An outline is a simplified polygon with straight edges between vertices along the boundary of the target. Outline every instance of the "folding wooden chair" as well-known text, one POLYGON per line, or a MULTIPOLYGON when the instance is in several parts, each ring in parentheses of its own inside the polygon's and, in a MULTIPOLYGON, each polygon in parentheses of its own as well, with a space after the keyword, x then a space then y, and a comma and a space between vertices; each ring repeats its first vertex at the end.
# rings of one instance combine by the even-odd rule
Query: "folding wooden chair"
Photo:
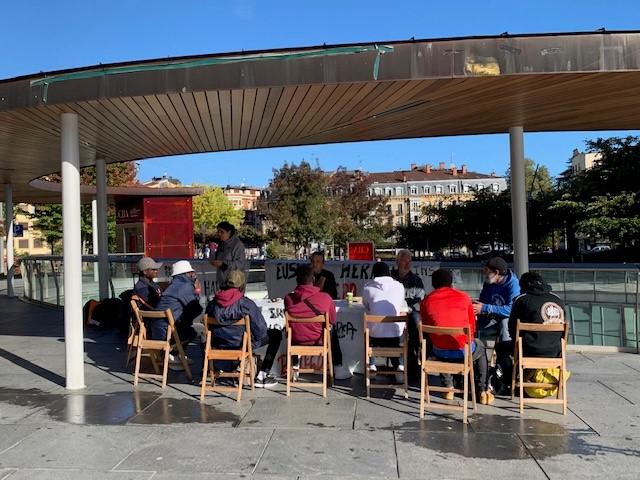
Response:
POLYGON ((150 311, 154 309, 142 299, 136 295, 132 295, 131 300, 132 317, 129 324, 129 331, 127 341, 127 354, 125 367, 128 367, 132 360, 134 360, 136 355, 138 333, 139 331, 137 318, 135 313, 134 306, 139 310, 141 306, 150 311))
MULTIPOLYGON (((330 341, 330 330, 331 326, 327 314, 320 315, 309 318, 299 318, 293 317, 287 312, 285 312, 285 326, 287 337, 287 377, 286 394, 290 397, 290 390, 292 385, 302 387, 315 388, 322 387, 323 398, 327 396, 327 373, 333 383, 332 357, 330 341), (301 382, 294 380, 294 373, 292 367, 292 355, 305 356, 320 356, 322 359, 322 383, 301 382), (323 340, 321 345, 296 345, 292 344, 292 334, 291 323, 316 323, 322 326, 322 338, 323 340)), ((307 369, 300 368, 298 373, 319 373, 316 369, 311 368, 307 369)))
POLYGON ((250 318, 246 316, 232 324, 224 324, 224 326, 243 326, 245 330, 242 339, 240 347, 236 349, 221 349, 212 347, 211 344, 215 334, 209 327, 221 325, 215 318, 205 315, 203 322, 207 332, 207 336, 203 363, 200 400, 204 401, 206 391, 219 392, 235 392, 237 401, 241 401, 242 391, 247 375, 249 379, 251 390, 255 391, 255 366, 253 360, 251 337, 250 318), (230 372, 216 372, 214 361, 220 361, 239 362, 239 370, 230 372), (216 378, 237 378, 238 386, 232 386, 216 385, 216 378), (207 373, 210 377, 211 385, 207 385, 207 373), (247 371, 247 362, 249 366, 247 371))
POLYGON ((569 330, 569 326, 564 319, 564 312, 562 311, 560 320, 556 323, 538 324, 517 322, 514 351, 514 366, 512 374, 512 401, 515 394, 515 387, 519 386, 519 402, 520 414, 524 414, 524 404, 561 404, 565 416, 567 411, 566 368, 566 347, 569 330), (561 343, 561 356, 557 358, 539 357, 523 357, 523 342, 521 332, 536 332, 541 333, 562 332, 561 343), (559 369, 559 383, 544 383, 528 382, 524 380, 524 371, 530 369, 559 369), (556 398, 525 398, 524 391, 526 387, 537 388, 552 388, 557 387, 557 393, 556 398), (516 381, 516 366, 518 375, 518 381, 516 381))
POLYGON ((426 407, 454 411, 462 411, 464 424, 468 423, 468 406, 469 386, 471 387, 472 403, 474 411, 476 407, 476 396, 473 361, 471 349, 472 340, 469 327, 450 328, 421 325, 422 334, 434 335, 465 336, 464 356, 462 362, 456 363, 427 358, 427 341, 423 336, 421 352, 421 385, 420 408, 420 418, 424 418, 425 405, 426 398, 426 407), (428 379, 429 374, 440 374, 463 375, 463 390, 454 387, 436 386, 429 386, 428 379), (463 393, 463 406, 438 403, 431 403, 430 398, 430 391, 449 393, 463 393))
MULTIPOLYGON (((408 340, 406 324, 408 318, 406 314, 399 316, 385 316, 365 314, 364 321, 365 361, 364 366, 367 397, 370 397, 370 389, 383 389, 396 388, 397 384, 371 384, 369 366, 371 357, 396 358, 402 358, 404 363, 405 369, 408 365, 408 340), (405 323, 405 328, 402 337, 402 341, 400 347, 370 347, 370 336, 369 323, 405 323)), ((399 372, 392 368, 382 367, 377 369, 376 375, 395 376, 399 372)), ((408 376, 405 371, 404 378, 404 384, 405 398, 408 398, 408 376)))
POLYGON ((141 311, 135 301, 132 301, 132 307, 136 321, 138 332, 136 338, 133 342, 136 349, 136 358, 134 372, 134 387, 138 384, 139 378, 153 378, 162 380, 162 388, 166 387, 168 371, 169 357, 172 348, 171 341, 173 337, 178 356, 190 381, 192 378, 191 372, 177 331, 172 313, 170 309, 163 311, 141 311), (168 326, 166 339, 162 340, 154 340, 148 339, 145 320, 156 321, 165 318, 168 322, 168 326), (147 373, 140 373, 140 363, 143 356, 149 357, 155 373, 151 374, 147 373), (161 374, 158 364, 160 357, 162 360, 163 366, 161 374))

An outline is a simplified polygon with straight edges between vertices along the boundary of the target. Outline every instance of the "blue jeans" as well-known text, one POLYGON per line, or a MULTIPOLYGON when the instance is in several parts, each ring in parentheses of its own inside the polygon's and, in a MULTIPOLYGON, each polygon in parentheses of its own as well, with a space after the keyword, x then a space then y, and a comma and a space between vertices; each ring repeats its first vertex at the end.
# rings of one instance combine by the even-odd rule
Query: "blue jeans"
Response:
POLYGON ((479 315, 477 322, 478 336, 484 338, 495 338, 495 335, 499 333, 498 339, 498 343, 511 341, 508 325, 509 319, 507 318, 498 319, 483 315, 479 315))

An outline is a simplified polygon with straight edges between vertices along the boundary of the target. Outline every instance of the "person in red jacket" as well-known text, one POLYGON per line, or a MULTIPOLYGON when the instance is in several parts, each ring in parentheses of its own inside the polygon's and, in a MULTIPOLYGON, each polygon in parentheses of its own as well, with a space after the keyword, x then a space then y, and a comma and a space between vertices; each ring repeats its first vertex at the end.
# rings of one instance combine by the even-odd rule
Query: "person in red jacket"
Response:
MULTIPOLYGON (((452 287, 454 277, 449 269, 439 269, 432 274, 432 283, 434 290, 423 299, 420 310, 423 324, 432 326, 453 328, 458 327, 469 327, 472 339, 472 348, 475 371, 478 377, 477 388, 480 393, 480 404, 493 404, 495 400, 494 395, 488 390, 487 377, 488 364, 485 347, 480 340, 474 338, 476 330, 476 319, 471 299, 467 294, 452 287)), ((438 360, 447 361, 460 361, 464 356, 465 336, 437 335, 430 335, 431 352, 438 360)), ((453 385, 452 375, 442 375, 443 384, 449 387, 453 385)), ((453 400, 453 394, 449 392, 445 395, 446 399, 453 400)))
MULTIPOLYGON (((285 311, 294 317, 303 318, 309 318, 326 313, 332 326, 335 322, 337 317, 335 305, 330 295, 321 291, 319 287, 314 285, 314 273, 311 265, 299 265, 297 269, 297 288, 285 297, 285 311)), ((322 343, 322 327, 318 324, 293 323, 291 327, 292 333, 292 343, 299 345, 317 345, 322 343)), ((342 366, 342 355, 336 330, 332 327, 331 338, 331 347, 335 380, 344 380, 352 376, 348 368, 342 366)), ((294 372, 299 369, 298 359, 293 356, 294 372)))

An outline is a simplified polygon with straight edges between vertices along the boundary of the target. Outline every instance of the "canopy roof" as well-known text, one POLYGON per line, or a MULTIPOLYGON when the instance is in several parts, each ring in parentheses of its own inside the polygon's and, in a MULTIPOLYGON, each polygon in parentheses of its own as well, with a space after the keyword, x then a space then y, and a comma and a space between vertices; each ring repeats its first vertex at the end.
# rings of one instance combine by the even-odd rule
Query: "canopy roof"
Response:
POLYGON ((60 113, 77 112, 80 118, 81 166, 94 165, 96 157, 112 162, 191 153, 356 141, 507 132, 510 126, 522 125, 526 131, 635 129, 640 127, 640 31, 455 38, 328 46, 186 57, 98 66, 33 75, 0 81, 0 183, 13 183, 16 201, 37 201, 40 193, 28 183, 35 178, 60 170, 60 113))

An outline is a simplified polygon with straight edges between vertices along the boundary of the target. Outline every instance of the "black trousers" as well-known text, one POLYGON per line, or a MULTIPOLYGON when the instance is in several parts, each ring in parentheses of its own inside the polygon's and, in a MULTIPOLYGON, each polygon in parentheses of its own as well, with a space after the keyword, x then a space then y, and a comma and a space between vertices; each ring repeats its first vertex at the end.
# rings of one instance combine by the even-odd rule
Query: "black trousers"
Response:
MULTIPOLYGON (((486 391, 488 387, 487 383, 488 371, 488 363, 485 346, 479 339, 475 339, 476 347, 473 353, 474 371, 476 378, 476 388, 480 391, 486 391)), ((447 387, 453 387, 453 376, 450 374, 441 374, 441 380, 442 384, 447 387)), ((461 359, 452 359, 436 357, 440 361, 455 363, 460 363, 461 359)))

